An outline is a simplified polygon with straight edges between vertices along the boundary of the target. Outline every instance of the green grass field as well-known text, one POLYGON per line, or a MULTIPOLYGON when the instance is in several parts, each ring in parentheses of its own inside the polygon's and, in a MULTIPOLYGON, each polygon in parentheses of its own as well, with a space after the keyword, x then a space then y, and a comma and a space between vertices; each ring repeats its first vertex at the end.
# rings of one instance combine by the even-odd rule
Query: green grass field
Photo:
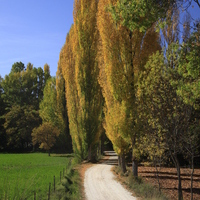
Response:
POLYGON ((34 191, 36 191, 37 199, 47 199, 47 196, 49 188, 49 182, 53 187, 53 178, 55 174, 56 179, 56 183, 58 183, 60 179, 60 170, 63 174, 63 169, 65 169, 71 157, 70 155, 51 155, 49 158, 48 154, 40 153, 31 153, 27 154, 0 154, 0 200, 29 199, 33 199, 34 195, 34 191))

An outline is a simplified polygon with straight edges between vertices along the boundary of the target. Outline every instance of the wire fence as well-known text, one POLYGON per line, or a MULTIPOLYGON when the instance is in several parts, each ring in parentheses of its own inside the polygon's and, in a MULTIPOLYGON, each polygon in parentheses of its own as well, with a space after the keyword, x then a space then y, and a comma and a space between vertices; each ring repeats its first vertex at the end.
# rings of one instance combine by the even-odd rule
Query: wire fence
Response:
MULTIPOLYGON (((50 181, 49 184, 48 192, 47 199, 48 200, 52 199, 51 198, 51 196, 54 192, 55 194, 56 188, 56 177, 54 174, 53 179, 53 183, 52 185, 50 181), (53 185, 53 190, 52 188, 53 185)), ((60 176, 59 178, 60 184, 63 177, 64 179, 65 171, 66 171, 63 167, 63 171, 60 171, 60 176)), ((44 200, 40 197, 37 198, 37 193, 38 192, 34 191, 34 198, 32 199, 37 200, 44 200)))

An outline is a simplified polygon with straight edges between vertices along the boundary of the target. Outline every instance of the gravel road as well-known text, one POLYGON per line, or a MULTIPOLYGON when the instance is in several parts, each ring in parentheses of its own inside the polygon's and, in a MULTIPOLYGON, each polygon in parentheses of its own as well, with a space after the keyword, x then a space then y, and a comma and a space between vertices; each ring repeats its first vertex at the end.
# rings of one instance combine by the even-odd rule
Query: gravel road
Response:
POLYGON ((87 169, 85 173, 84 184, 85 191, 86 197, 87 200, 136 200, 136 198, 132 196, 132 194, 125 189, 120 183, 115 180, 114 179, 114 175, 111 171, 112 166, 117 163, 117 155, 113 152, 106 152, 106 154, 110 156, 109 160, 108 160, 101 164, 97 164, 87 169))

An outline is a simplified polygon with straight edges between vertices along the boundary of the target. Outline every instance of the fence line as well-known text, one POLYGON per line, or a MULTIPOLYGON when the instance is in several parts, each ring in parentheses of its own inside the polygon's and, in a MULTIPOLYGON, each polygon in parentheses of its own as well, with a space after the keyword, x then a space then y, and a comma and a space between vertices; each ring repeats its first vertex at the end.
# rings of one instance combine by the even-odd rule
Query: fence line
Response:
MULTIPOLYGON (((55 183, 56 178, 54 174, 53 179, 53 191, 55 194, 56 186, 56 181, 55 183)), ((48 192, 47 199, 50 200, 51 196, 51 183, 49 183, 49 188, 48 192)), ((60 172, 60 184, 61 182, 62 176, 64 179, 65 172, 67 169, 67 168, 66 166, 66 170, 63 168, 63 174, 61 170, 60 172)), ((34 193, 34 200, 37 200, 37 194, 35 190, 34 193)), ((41 198, 39 199, 41 200, 41 198)))

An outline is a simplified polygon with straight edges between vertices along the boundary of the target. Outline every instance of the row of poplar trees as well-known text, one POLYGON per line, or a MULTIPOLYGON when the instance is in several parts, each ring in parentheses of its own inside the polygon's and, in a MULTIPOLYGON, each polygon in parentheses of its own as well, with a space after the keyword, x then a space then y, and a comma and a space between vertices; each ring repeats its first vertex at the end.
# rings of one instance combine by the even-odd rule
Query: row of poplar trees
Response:
POLYGON ((182 44, 180 44, 179 31, 179 4, 189 1, 174 0, 166 1, 100 0, 74 0, 74 22, 67 36, 66 41, 60 53, 58 70, 65 80, 65 92, 70 131, 74 152, 83 159, 96 160, 101 134, 105 131, 119 157, 119 164, 124 172, 126 171, 125 156, 132 150, 133 175, 138 176, 138 162, 141 155, 148 156, 154 160, 160 158, 167 152, 176 166, 179 183, 178 184, 179 199, 182 199, 182 195, 179 158, 180 153, 189 158, 194 170, 193 159, 197 154, 199 138, 199 117, 198 113, 199 105, 199 67, 200 61, 197 55, 200 51, 198 22, 195 29, 190 30, 191 21, 187 14, 184 21, 182 44))

